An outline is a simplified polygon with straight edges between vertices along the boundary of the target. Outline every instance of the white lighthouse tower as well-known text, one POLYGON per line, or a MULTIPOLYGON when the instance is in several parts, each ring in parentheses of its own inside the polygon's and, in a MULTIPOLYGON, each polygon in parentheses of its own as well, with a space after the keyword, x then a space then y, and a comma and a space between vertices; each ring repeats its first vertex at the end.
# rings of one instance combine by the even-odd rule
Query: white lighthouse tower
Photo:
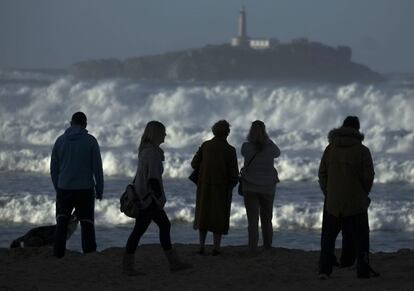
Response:
POLYGON ((246 32, 247 30, 246 18, 246 14, 244 6, 243 6, 240 11, 239 15, 238 28, 238 36, 233 38, 232 39, 231 44, 234 46, 248 46, 249 44, 249 39, 246 32))
POLYGON ((248 37, 247 34, 246 12, 244 7, 242 7, 239 14, 238 25, 238 36, 231 38, 231 45, 237 47, 241 47, 255 49, 268 49, 277 46, 280 42, 275 38, 256 38, 248 37))
POLYGON ((244 6, 243 6, 240 11, 239 18, 239 35, 238 35, 240 39, 244 39, 247 38, 246 29, 246 14, 244 6))

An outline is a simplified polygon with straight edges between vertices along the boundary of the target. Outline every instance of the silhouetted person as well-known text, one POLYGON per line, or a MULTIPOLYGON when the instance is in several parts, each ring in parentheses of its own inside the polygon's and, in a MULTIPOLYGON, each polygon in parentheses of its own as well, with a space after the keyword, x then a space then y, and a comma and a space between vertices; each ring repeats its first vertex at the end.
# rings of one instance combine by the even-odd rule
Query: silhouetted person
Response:
POLYGON ((53 254, 59 258, 64 256, 66 247, 66 242, 67 228, 70 216, 74 207, 81 226, 81 230, 82 248, 84 253, 88 253, 96 251, 96 244, 94 222, 94 199, 102 199, 104 182, 102 164, 99 146, 97 140, 86 131, 87 123, 87 118, 85 114, 80 111, 72 115, 71 126, 56 141, 52 151, 50 169, 52 181, 56 192, 56 217, 57 223, 53 254))
POLYGON ((177 271, 189 268, 191 265, 181 262, 172 246, 170 236, 170 221, 164 209, 166 198, 164 191, 162 176, 163 172, 164 151, 159 146, 164 142, 166 135, 166 131, 165 127, 161 122, 155 121, 150 121, 146 126, 142 136, 138 151, 138 164, 134 183, 138 198, 142 203, 142 207, 133 229, 128 239, 123 260, 123 273, 130 276, 142 274, 135 269, 135 252, 138 246, 140 239, 145 232, 152 221, 158 224, 160 244, 164 251, 169 263, 171 271, 177 271))
POLYGON ((274 159, 280 156, 280 151, 276 144, 269 138, 266 131, 265 124, 261 121, 257 120, 252 123, 246 142, 241 146, 241 153, 244 158, 244 169, 241 184, 242 182, 243 195, 248 221, 248 243, 249 249, 253 252, 257 250, 258 242, 258 223, 260 215, 263 243, 263 247, 267 249, 271 248, 273 235, 272 219, 273 215, 273 203, 276 189, 276 185, 279 181, 277 172, 274 166, 274 159))
POLYGON ((326 198, 326 211, 324 219, 324 233, 322 237, 321 250, 319 265, 319 277, 324 280, 332 273, 332 257, 334 253, 336 236, 341 229, 345 237, 350 238, 356 250, 357 262, 357 278, 366 278, 379 275, 369 267, 369 239, 368 208, 370 200, 368 196, 373 184, 374 170, 370 150, 362 144, 364 135, 359 132, 359 119, 354 116, 348 116, 344 121, 342 127, 331 130, 328 136, 329 144, 323 154, 319 170, 319 180, 320 186, 326 198))
POLYGON ((235 148, 227 142, 227 138, 230 132, 230 125, 226 120, 221 120, 213 125, 212 130, 214 137, 210 140, 203 143, 192 160, 191 165, 193 169, 199 169, 199 174, 197 188, 194 228, 199 230, 200 250, 200 254, 204 254, 206 236, 208 231, 213 232, 214 246, 213 255, 218 255, 220 252, 221 236, 228 233, 229 227, 230 210, 232 198, 232 190, 237 183, 238 179, 238 166, 235 148))

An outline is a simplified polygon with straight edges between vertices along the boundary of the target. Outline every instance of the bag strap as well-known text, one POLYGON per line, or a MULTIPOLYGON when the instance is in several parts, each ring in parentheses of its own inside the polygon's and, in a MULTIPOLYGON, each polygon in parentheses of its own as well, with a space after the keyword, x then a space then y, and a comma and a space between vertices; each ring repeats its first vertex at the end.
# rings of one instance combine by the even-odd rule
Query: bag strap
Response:
POLYGON ((256 152, 253 156, 249 161, 244 169, 245 172, 249 166, 259 152, 256 152))

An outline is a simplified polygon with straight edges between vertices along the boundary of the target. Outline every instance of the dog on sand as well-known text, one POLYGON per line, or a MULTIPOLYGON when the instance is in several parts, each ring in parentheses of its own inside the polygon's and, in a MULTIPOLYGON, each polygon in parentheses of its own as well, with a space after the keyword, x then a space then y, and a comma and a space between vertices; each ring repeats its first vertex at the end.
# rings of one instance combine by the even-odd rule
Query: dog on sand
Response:
MULTIPOLYGON (((38 247, 49 246, 53 245, 55 236, 56 229, 56 225, 50 225, 48 226, 42 226, 31 229, 27 233, 20 237, 16 239, 11 243, 10 248, 27 247, 38 247)), ((73 213, 70 218, 68 225, 67 232, 67 241, 75 231, 77 227, 79 220, 75 213, 73 213)))

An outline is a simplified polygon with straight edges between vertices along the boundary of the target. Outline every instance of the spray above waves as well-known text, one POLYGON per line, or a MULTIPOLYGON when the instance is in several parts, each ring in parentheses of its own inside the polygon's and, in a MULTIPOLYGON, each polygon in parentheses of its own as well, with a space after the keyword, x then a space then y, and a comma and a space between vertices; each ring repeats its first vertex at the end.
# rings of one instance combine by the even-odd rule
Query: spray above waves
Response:
MULTIPOLYGON (((282 155, 276 165, 282 180, 316 180, 319 161, 327 140, 329 130, 341 124, 342 119, 349 114, 360 116, 362 131, 366 134, 365 143, 372 151, 376 173, 376 182, 405 182, 414 183, 414 134, 412 130, 414 105, 413 90, 388 84, 374 86, 354 84, 339 86, 310 83, 306 84, 278 84, 267 82, 248 82, 181 84, 139 83, 118 79, 98 81, 84 81, 69 77, 57 77, 45 86, 34 86, 29 83, 0 86, 0 171, 24 171, 48 174, 51 148, 56 138, 64 131, 73 112, 81 110, 87 114, 89 122, 88 129, 98 140, 101 147, 105 174, 111 176, 132 176, 135 170, 137 144, 147 121, 157 119, 167 125, 167 139, 163 146, 166 152, 165 176, 171 178, 185 178, 190 172, 190 160, 200 144, 211 136, 210 126, 219 119, 226 118, 232 124, 229 142, 239 150, 245 139, 251 121, 258 119, 265 121, 270 135, 282 150, 282 155)), ((43 77, 35 74, 33 78, 43 77)))
MULTIPOLYGON (((7 196, 0 197, 0 224, 15 223, 26 223, 36 225, 55 224, 55 200, 45 195, 35 195, 23 194, 23 196, 18 198, 7 196)), ((274 207, 273 225, 275 230, 289 229, 290 230, 300 229, 319 230, 321 227, 322 213, 322 203, 318 202, 313 203, 309 202, 290 202, 283 204, 277 201, 274 207)), ((369 210, 370 230, 398 231, 414 231, 414 215, 411 210, 414 206, 412 202, 399 203, 383 201, 372 203, 369 210)), ((111 227, 132 223, 134 220, 127 217, 119 211, 119 199, 104 199, 101 201, 97 201, 95 209, 95 220, 97 225, 111 227)), ((165 209, 173 223, 187 223, 192 224, 194 217, 194 203, 186 203, 179 197, 171 197, 167 203, 165 209)), ((247 227, 247 219, 244 205, 240 202, 233 202, 231 211, 230 222, 231 227, 239 228, 243 228, 247 227)))

